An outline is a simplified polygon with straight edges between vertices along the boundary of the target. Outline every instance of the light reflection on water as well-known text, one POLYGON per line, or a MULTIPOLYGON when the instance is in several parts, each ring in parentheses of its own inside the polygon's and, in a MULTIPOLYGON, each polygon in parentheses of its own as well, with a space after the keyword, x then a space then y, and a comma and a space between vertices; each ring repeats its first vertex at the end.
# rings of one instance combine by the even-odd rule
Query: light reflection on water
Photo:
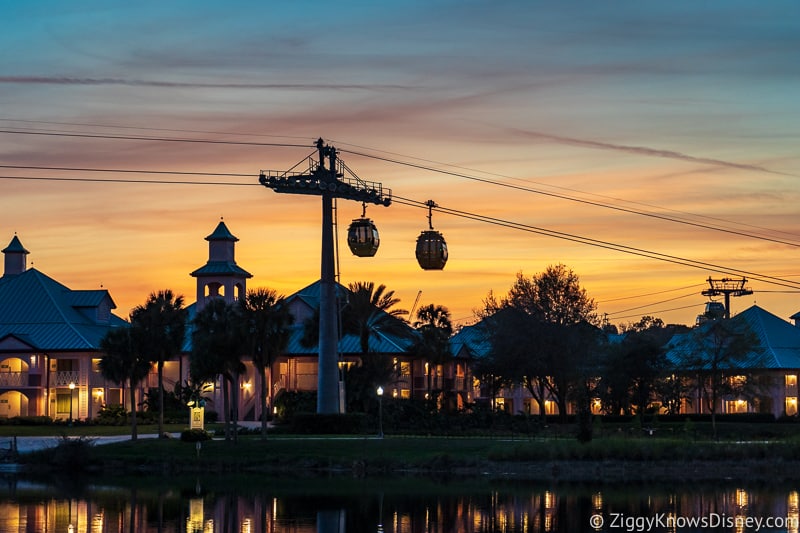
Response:
POLYGON ((0 493, 0 532, 108 533, 113 532, 213 533, 303 533, 384 532, 388 533, 491 532, 654 531, 672 532, 685 531, 756 531, 757 522, 747 520, 774 518, 771 529, 762 521, 761 530, 799 533, 800 499, 796 486, 748 486, 740 484, 727 486, 585 485, 549 485, 529 483, 455 479, 444 482, 425 479, 288 479, 225 476, 191 480, 169 480, 163 485, 145 480, 110 480, 52 485, 15 478, 4 478, 0 493), (707 527, 691 527, 690 517, 718 520, 707 527))

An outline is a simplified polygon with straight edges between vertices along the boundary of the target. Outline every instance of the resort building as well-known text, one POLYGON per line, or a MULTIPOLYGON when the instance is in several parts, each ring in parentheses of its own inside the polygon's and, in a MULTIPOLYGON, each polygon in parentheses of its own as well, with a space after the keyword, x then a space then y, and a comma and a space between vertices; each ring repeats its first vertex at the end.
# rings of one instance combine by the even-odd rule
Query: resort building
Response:
MULTIPOLYGON (((721 387, 724 392, 716 401, 715 413, 768 413, 776 417, 798 415, 798 375, 800 371, 800 328, 776 316, 757 306, 753 305, 730 319, 740 325, 742 330, 751 332, 753 342, 744 354, 721 361, 719 365, 723 379, 731 386, 721 387)), ((708 321, 691 332, 674 336, 667 346, 667 358, 678 366, 687 360, 687 354, 709 351, 700 345, 703 329, 710 325, 708 321)), ((709 390, 709 383, 703 388, 699 380, 710 378, 697 376, 709 373, 707 367, 698 372, 685 371, 681 376, 689 382, 690 389, 681 408, 682 413, 710 413, 710 407, 702 389, 709 390)))
POLYGON ((99 348, 100 341, 111 328, 126 327, 126 322, 112 313, 116 306, 107 289, 73 290, 33 268, 27 268, 27 251, 16 234, 3 250, 5 267, 0 283, 0 418, 23 416, 47 416, 54 419, 93 418, 104 404, 122 403, 122 391, 118 384, 108 384, 99 373, 98 362, 102 355, 99 348))
MULTIPOLYGON (((794 325, 754 305, 730 319, 752 335, 746 352, 718 363, 721 386, 717 386, 718 396, 713 410, 718 414, 751 413, 770 414, 777 417, 798 415, 798 377, 800 373, 800 328, 797 324, 800 314, 793 315, 794 325)), ((679 413, 684 414, 709 414, 710 369, 708 362, 693 369, 688 366, 688 361, 709 357, 708 346, 703 347, 704 331, 710 327, 713 321, 709 320, 700 323, 688 332, 674 335, 664 347, 666 357, 672 367, 671 374, 663 379, 681 380, 683 390, 679 413)), ((478 382, 474 395, 477 401, 491 404, 493 408, 512 413, 540 414, 540 408, 527 389, 519 383, 492 388, 491 379, 478 382)), ((477 360, 488 356, 491 350, 490 342, 480 324, 464 329, 452 338, 452 343, 462 346, 477 360)), ((545 415, 559 415, 556 399, 546 396, 544 402, 545 415)), ((590 409, 595 414, 603 414, 604 407, 599 397, 591 400, 590 409)), ((653 396, 651 408, 654 412, 665 412, 659 399, 653 396)), ((622 335, 609 335, 609 343, 619 342, 622 335)), ((570 403, 567 414, 573 414, 577 411, 574 403, 570 403)))
MULTIPOLYGON (((93 419, 104 405, 125 404, 127 392, 120 384, 105 381, 99 370, 101 340, 112 328, 127 327, 127 322, 113 313, 116 306, 107 289, 74 290, 27 265, 28 252, 16 234, 4 250, 4 271, 0 281, 0 418, 43 416, 59 419, 93 419)), ((366 353, 357 334, 344 332, 338 343, 341 390, 346 388, 347 369, 364 363, 364 358, 380 358, 391 363, 396 377, 382 385, 386 395, 398 399, 436 399, 440 408, 455 410, 479 401, 510 413, 539 414, 539 405, 522 385, 494 387, 488 378, 481 382, 472 377, 474 363, 488 356, 492 348, 480 324, 464 327, 450 339, 450 357, 443 361, 429 361, 414 355, 412 348, 417 332, 404 322, 399 329, 382 327, 373 319, 366 353)), ((798 415, 800 363, 800 328, 754 305, 732 318, 754 334, 752 350, 724 368, 724 378, 739 386, 717 397, 716 413, 769 413, 776 417, 798 415)), ((261 416, 258 392, 265 378, 271 399, 281 392, 314 392, 317 388, 318 345, 305 337, 319 305, 320 284, 316 281, 285 299, 294 318, 286 353, 274 359, 263 377, 246 357, 237 396, 240 420, 258 420, 261 416)), ((188 306, 189 326, 181 356, 164 364, 164 388, 172 390, 189 379, 192 320, 211 298, 222 298, 229 303, 244 297, 252 275, 235 262, 236 238, 222 220, 208 237, 208 262, 189 274, 196 279, 196 301, 188 306)), ((680 367, 687 355, 700 350, 698 333, 713 322, 705 321, 688 333, 676 334, 665 348, 668 359, 675 364, 672 379, 681 379, 686 386, 680 409, 681 413, 709 413, 699 380, 703 373, 680 367)), ((155 367, 136 391, 139 398, 158 385, 155 367)), ((219 381, 210 393, 209 409, 220 411, 223 402, 219 381)), ((346 287, 336 284, 340 310, 345 310, 352 295, 346 287)), ((557 403, 551 398, 544 398, 544 414, 558 414, 557 403)), ((593 412, 602 414, 604 405, 597 399, 590 404, 593 412)), ((653 398, 653 409, 659 409, 659 398, 653 398)), ((340 393, 343 411, 344 392, 340 393)), ((791 319, 800 320, 800 312, 791 319)))

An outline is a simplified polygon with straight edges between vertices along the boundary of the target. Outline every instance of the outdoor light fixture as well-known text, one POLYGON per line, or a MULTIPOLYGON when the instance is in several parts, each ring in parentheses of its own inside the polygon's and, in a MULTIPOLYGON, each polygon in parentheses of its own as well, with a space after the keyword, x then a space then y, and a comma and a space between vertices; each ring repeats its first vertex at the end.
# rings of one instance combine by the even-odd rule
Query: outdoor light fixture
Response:
POLYGON ((74 382, 70 382, 68 386, 70 390, 70 408, 68 424, 71 426, 72 425, 73 417, 73 402, 74 396, 73 392, 74 392, 76 386, 74 382))
POLYGON ((379 402, 379 427, 378 438, 382 438, 384 437, 382 421, 382 398, 384 391, 383 386, 378 386, 376 390, 379 402))

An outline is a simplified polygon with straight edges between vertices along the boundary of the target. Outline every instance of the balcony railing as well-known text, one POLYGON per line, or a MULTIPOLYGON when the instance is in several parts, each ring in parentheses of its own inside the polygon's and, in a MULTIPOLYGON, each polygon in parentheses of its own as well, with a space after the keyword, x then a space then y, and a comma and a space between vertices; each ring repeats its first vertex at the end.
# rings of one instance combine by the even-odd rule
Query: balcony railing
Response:
POLYGON ((21 387, 28 386, 29 380, 27 372, 0 372, 0 387, 6 388, 11 387, 21 387))
POLYGON ((79 382, 79 371, 60 371, 53 373, 53 379, 50 386, 61 387, 67 387, 71 384, 69 383, 76 384, 79 382))

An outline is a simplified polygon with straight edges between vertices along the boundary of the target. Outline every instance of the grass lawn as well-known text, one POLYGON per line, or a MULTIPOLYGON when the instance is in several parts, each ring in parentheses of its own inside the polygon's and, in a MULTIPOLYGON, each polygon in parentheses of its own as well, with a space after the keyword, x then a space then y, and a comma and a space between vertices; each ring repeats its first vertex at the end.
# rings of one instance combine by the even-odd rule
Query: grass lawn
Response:
MULTIPOLYGON (((408 436, 388 435, 381 440, 374 435, 340 436, 336 435, 316 436, 273 434, 264 439, 257 435, 240 435, 236 443, 217 438, 199 443, 170 439, 143 438, 99 445, 81 440, 65 441, 57 447, 22 455, 20 461, 47 471, 92 471, 115 475, 152 475, 166 477, 203 472, 214 475, 226 473, 307 476, 336 473, 352 476, 377 476, 407 473, 459 473, 471 476, 504 472, 528 472, 553 462, 566 462, 570 476, 592 476, 597 465, 634 463, 633 471, 647 472, 648 465, 677 472, 684 478, 687 471, 701 464, 706 476, 731 475, 726 464, 744 465, 745 470, 737 474, 744 479, 752 476, 755 469, 774 475, 787 475, 787 467, 793 472, 800 463, 800 438, 786 434, 767 440, 722 440, 696 439, 694 435, 660 432, 660 436, 650 436, 639 431, 604 431, 589 443, 580 443, 573 437, 566 437, 559 427, 559 436, 549 435, 532 438, 517 436, 408 436)), ((124 427, 84 426, 68 428, 67 436, 86 437, 127 434, 124 427)), ((42 436, 55 434, 40 427, 28 427, 42 436)), ((155 434, 155 426, 139 428, 143 436, 150 427, 155 434)), ((178 425, 169 428, 176 433, 185 427, 178 425)), ((535 475, 550 475, 544 470, 535 475)))
MULTIPOLYGON (((498 444, 498 440, 486 438, 397 437, 391 438, 322 436, 318 437, 270 437, 265 440, 253 436, 239 437, 238 443, 217 440, 201 442, 200 456, 202 461, 235 464, 277 464, 287 462, 349 463, 353 461, 367 459, 407 463, 423 462, 447 456, 459 461, 467 461, 474 458, 485 458, 491 449, 498 444)), ((196 444, 170 440, 148 440, 128 441, 95 447, 98 456, 105 459, 140 459, 144 461, 156 461, 168 458, 173 461, 192 461, 197 459, 196 444)))

